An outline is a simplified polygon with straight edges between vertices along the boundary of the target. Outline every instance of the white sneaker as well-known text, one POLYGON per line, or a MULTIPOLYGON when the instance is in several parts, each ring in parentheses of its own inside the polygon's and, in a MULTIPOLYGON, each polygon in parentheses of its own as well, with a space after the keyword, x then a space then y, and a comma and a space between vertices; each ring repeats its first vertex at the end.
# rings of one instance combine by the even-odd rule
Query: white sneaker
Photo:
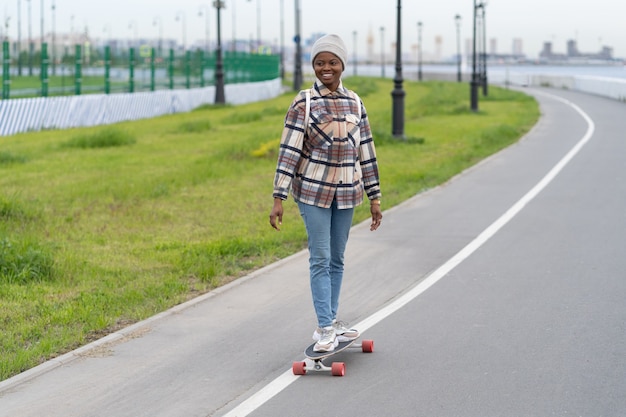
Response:
POLYGON ((332 326, 335 330, 335 333, 339 342, 344 342, 351 341, 358 338, 360 334, 357 330, 349 328, 349 324, 345 322, 339 320, 333 320, 332 326))
POLYGON ((313 335, 313 339, 317 341, 313 349, 316 352, 332 352, 338 344, 338 341, 335 332, 334 328, 331 326, 323 328, 317 328, 313 335))

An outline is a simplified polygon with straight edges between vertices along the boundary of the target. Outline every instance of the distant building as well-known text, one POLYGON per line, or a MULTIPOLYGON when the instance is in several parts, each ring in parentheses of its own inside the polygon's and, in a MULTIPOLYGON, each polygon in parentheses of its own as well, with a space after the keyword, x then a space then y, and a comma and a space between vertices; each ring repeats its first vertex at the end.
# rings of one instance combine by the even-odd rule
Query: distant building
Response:
POLYGON ((567 43, 567 56, 570 57, 578 57, 582 54, 578 51, 577 42, 574 40, 568 40, 567 43))
POLYGON ((368 32, 367 41, 367 60, 368 62, 372 62, 374 58, 374 34, 372 29, 370 25, 370 27, 368 32))
POLYGON ((539 58, 550 61, 566 61, 595 60, 614 60, 613 55, 613 48, 607 46, 603 46, 600 51, 595 53, 581 52, 578 48, 576 40, 569 39, 566 44, 566 54, 553 52, 552 43, 550 42, 545 42, 539 58))
POLYGON ((541 59, 550 60, 565 60, 567 55, 563 54, 558 54, 553 51, 553 47, 552 42, 544 42, 542 52, 541 50, 540 55, 539 55, 541 59))
POLYGON ((602 59, 609 60, 613 60, 613 48, 607 46, 603 46, 599 54, 599 58, 602 59))
POLYGON ((439 61, 442 57, 443 38, 441 35, 437 35, 434 40, 435 44, 435 60, 439 61))
POLYGON ((516 56, 520 56, 524 55, 523 50, 523 43, 522 39, 518 38, 514 38, 512 42, 512 54, 516 56))
POLYGON ((489 54, 492 55, 497 55, 497 39, 495 38, 491 38, 489 41, 489 54))

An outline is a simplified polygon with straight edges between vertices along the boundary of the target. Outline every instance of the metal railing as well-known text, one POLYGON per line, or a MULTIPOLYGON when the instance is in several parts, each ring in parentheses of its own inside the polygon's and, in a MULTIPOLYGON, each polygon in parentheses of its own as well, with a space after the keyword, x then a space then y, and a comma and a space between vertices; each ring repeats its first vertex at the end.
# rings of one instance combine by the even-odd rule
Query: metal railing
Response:
MULTIPOLYGON (((138 48, 119 49, 108 46, 94 51, 79 44, 71 48, 66 47, 63 54, 51 61, 48 51, 48 45, 44 43, 40 51, 27 61, 36 68, 29 68, 28 72, 31 76, 20 75, 19 69, 26 60, 26 51, 11 58, 8 40, 4 41, 2 49, 2 99, 26 97, 41 97, 98 93, 110 94, 123 92, 128 93, 169 89, 188 89, 215 85, 216 53, 207 53, 201 49, 180 53, 173 49, 161 50, 145 45, 138 48)), ((253 54, 237 51, 224 51, 223 58, 226 84, 232 84, 272 80, 280 77, 280 55, 253 54)))

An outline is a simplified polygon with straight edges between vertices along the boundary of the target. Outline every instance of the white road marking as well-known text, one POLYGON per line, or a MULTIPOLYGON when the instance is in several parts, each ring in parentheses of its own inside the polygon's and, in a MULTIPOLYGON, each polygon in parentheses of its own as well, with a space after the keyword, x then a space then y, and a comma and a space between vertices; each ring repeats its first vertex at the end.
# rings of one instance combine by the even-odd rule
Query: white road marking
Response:
MULTIPOLYGON (((579 107, 566 99, 546 93, 542 93, 573 108, 587 123, 588 127, 586 133, 577 143, 538 183, 499 218, 456 254, 413 288, 391 303, 354 326, 363 332, 372 327, 416 298, 432 286, 470 256, 512 219, 552 181, 592 137, 595 130, 595 125, 592 119, 579 107)), ((245 417, 293 383, 300 377, 293 375, 291 369, 282 374, 259 391, 244 401, 238 406, 226 414, 224 417, 245 417)))

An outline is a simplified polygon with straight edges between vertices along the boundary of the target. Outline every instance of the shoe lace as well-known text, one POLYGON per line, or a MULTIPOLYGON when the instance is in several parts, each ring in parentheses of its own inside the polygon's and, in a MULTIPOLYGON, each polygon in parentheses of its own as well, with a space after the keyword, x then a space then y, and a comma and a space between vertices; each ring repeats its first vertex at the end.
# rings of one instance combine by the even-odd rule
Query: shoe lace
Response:
POLYGON ((320 342, 325 341, 323 342, 328 342, 332 341, 332 340, 335 335, 335 333, 334 329, 321 329, 320 336, 320 342))
POLYGON ((346 322, 339 320, 337 320, 333 325, 334 328, 337 329, 344 330, 348 330, 349 328, 349 324, 346 322))

